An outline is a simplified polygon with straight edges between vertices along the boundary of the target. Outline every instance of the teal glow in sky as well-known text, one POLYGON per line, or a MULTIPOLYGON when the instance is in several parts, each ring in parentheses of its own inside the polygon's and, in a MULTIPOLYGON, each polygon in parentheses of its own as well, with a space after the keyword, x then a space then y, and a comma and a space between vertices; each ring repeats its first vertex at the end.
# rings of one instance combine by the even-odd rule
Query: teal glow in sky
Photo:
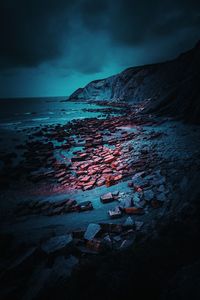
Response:
POLYGON ((1 37, 0 60, 0 97, 68 96, 78 88, 84 86, 92 80, 104 78, 115 74, 129 67, 162 61, 174 58, 180 53, 193 47, 199 38, 200 16, 200 6, 198 1, 192 0, 188 3, 187 1, 174 0, 173 2, 165 0, 161 2, 156 0, 151 1, 111 0, 70 0, 46 1, 32 0, 28 1, 22 0, 2 0, 0 4, 0 29, 1 37))

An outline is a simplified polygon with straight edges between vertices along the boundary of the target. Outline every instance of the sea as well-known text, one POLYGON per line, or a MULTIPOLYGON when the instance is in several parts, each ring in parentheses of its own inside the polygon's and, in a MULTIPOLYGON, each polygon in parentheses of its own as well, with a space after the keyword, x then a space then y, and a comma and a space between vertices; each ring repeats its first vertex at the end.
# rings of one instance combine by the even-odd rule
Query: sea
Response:
MULTIPOLYGON (((0 99, 0 171, 3 166, 3 162, 1 160, 1 156, 9 153, 16 152, 16 146, 23 144, 30 138, 30 134, 38 130, 38 128, 49 125, 55 125, 59 124, 63 125, 73 120, 79 119, 96 118, 104 118, 108 116, 108 114, 100 110, 106 108, 106 106, 100 106, 92 103, 84 102, 73 102, 67 101, 67 97, 47 97, 45 98, 26 98, 4 99, 0 99), (97 109, 99 111, 92 111, 97 109), (88 108, 91 111, 87 111, 88 108)), ((22 155, 23 151, 17 150, 17 153, 22 155)), ((14 161, 18 164, 19 159, 14 161)))
POLYGON ((102 107, 95 104, 84 102, 71 102, 67 101, 67 97, 48 97, 44 98, 26 98, 4 99, 0 99, 0 129, 14 130, 19 129, 28 128, 32 128, 37 126, 57 124, 64 124, 75 119, 95 118, 97 117, 101 118, 105 116, 99 112, 89 111, 85 111, 85 109, 101 109, 102 107))

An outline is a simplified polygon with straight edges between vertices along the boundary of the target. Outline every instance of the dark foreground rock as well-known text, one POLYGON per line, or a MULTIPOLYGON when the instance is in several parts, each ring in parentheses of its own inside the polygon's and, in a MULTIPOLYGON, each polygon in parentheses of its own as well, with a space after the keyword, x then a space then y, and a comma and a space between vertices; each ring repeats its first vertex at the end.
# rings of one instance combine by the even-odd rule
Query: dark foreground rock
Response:
POLYGON ((193 184, 187 194, 181 198, 186 205, 176 212, 171 212, 166 219, 159 222, 152 234, 145 236, 143 235, 139 236, 136 242, 137 246, 124 252, 113 253, 102 257, 96 258, 85 263, 75 272, 64 288, 56 290, 40 299, 51 299, 59 293, 60 299, 65 299, 67 294, 67 299, 133 299, 134 297, 145 298, 147 294, 152 299, 172 300, 179 299, 199 299, 200 295, 200 271, 199 267, 200 263, 199 255, 200 247, 197 241, 200 231, 200 207, 199 198, 200 194, 197 185, 197 181, 193 181, 193 184))

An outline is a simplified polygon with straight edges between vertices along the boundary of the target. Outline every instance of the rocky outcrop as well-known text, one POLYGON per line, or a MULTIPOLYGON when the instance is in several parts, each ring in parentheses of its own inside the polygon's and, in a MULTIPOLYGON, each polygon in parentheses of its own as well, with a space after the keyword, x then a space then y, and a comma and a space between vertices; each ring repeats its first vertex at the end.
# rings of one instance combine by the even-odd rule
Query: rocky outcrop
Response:
POLYGON ((175 59, 167 62, 130 68, 116 75, 100 80, 93 81, 84 87, 79 89, 72 94, 69 99, 72 100, 99 100, 122 101, 127 101, 133 103, 137 103, 149 99, 148 111, 155 111, 162 113, 173 115, 180 115, 187 119, 197 122, 200 115, 200 103, 199 105, 200 91, 199 85, 200 79, 200 41, 193 49, 181 55, 175 59))

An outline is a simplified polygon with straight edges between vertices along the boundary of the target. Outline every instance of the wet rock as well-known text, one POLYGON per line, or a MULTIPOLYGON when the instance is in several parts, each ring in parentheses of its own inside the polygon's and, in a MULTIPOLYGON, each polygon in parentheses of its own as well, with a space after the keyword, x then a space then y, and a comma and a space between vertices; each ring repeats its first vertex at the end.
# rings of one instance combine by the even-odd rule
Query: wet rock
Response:
POLYGON ((119 201, 120 205, 119 205, 122 209, 125 208, 132 207, 133 205, 133 201, 131 197, 128 197, 124 199, 120 199, 119 201))
POLYGON ((99 180, 96 182, 96 185, 99 187, 105 184, 106 180, 103 178, 99 180))
POLYGON ((116 192, 112 192, 112 195, 115 200, 117 200, 119 196, 119 191, 114 191, 116 192))
POLYGON ((79 180, 82 182, 88 182, 89 181, 91 177, 89 176, 85 176, 79 180))
POLYGON ((107 164, 112 163, 115 159, 115 157, 111 155, 106 157, 105 156, 104 162, 107 164))
POLYGON ((93 206, 91 201, 82 201, 84 202, 79 202, 81 203, 77 204, 76 209, 79 213, 80 212, 91 210, 93 209, 93 206))
POLYGON ((128 182, 128 187, 133 187, 133 182, 131 181, 128 182))
POLYGON ((98 224, 92 223, 90 224, 89 224, 86 231, 84 235, 84 238, 87 240, 92 240, 97 234, 101 229, 101 226, 98 224))
POLYGON ((86 245, 86 247, 90 250, 95 252, 93 253, 99 253, 103 251, 104 250, 104 246, 101 240, 97 239, 91 239, 93 240, 89 240, 86 245))
POLYGON ((162 204, 162 202, 157 200, 158 199, 155 199, 151 201, 151 206, 154 208, 160 208, 162 204))
POLYGON ((127 239, 122 242, 119 248, 119 250, 123 251, 124 250, 128 249, 130 247, 134 244, 135 238, 131 238, 133 239, 127 239))
POLYGON ((119 207, 117 207, 113 209, 108 211, 109 216, 111 219, 120 218, 122 216, 122 212, 119 207))
POLYGON ((134 214, 139 215, 144 214, 144 210, 142 208, 138 207, 128 207, 130 208, 125 208, 124 211, 126 214, 134 214))
POLYGON ((135 206, 140 208, 144 208, 146 205, 146 201, 144 200, 142 200, 137 203, 135 203, 135 206))
POLYGON ((138 204, 141 200, 141 194, 137 192, 135 192, 133 196, 133 200, 134 204, 138 204))
POLYGON ((71 245, 72 241, 72 235, 70 234, 66 234, 68 235, 64 235, 53 237, 48 240, 41 245, 41 249, 47 254, 51 254, 57 252, 57 251, 65 249, 71 245))
POLYGON ((104 246, 108 249, 112 249, 113 247, 113 243, 111 238, 109 234, 106 234, 106 235, 103 239, 104 246))
POLYGON ((142 177, 143 173, 144 172, 139 172, 141 173, 135 174, 132 178, 132 180, 134 187, 141 187, 141 188, 146 186, 148 185, 148 181, 144 178, 142 177))
POLYGON ((165 193, 160 193, 156 195, 156 199, 161 202, 165 202, 166 201, 166 197, 165 193))
POLYGON ((121 224, 104 223, 103 223, 98 224, 100 225, 103 232, 108 233, 121 233, 123 230, 123 228, 121 224))
POLYGON ((45 214, 49 216, 57 215, 61 214, 63 211, 63 207, 55 207, 57 208, 52 208, 45 214))
POLYGON ((164 193, 165 192, 165 188, 164 185, 160 185, 157 189, 158 192, 163 192, 164 193))
POLYGON ((78 265, 79 260, 74 256, 70 255, 67 259, 63 256, 59 256, 55 259, 53 267, 51 271, 51 278, 49 278, 50 283, 57 283, 63 281, 65 281, 71 274, 74 267, 78 265))
POLYGON ((92 180, 88 182, 86 182, 88 183, 84 185, 83 188, 84 191, 91 189, 92 189, 92 188, 96 182, 96 180, 92 180))
POLYGON ((106 194, 105 194, 100 197, 101 202, 105 204, 106 203, 107 203, 111 202, 115 200, 111 192, 110 192, 106 194))
POLYGON ((134 222, 130 216, 125 220, 125 221, 123 225, 125 227, 133 227, 134 223, 134 222))
POLYGON ((152 200, 155 196, 153 191, 151 190, 147 190, 143 192, 143 194, 144 200, 148 202, 152 200))
POLYGON ((113 236, 113 240, 116 242, 118 242, 122 240, 122 237, 118 235, 114 237, 113 236))
POLYGON ((136 230, 140 230, 144 224, 144 222, 140 221, 135 221, 136 230))

